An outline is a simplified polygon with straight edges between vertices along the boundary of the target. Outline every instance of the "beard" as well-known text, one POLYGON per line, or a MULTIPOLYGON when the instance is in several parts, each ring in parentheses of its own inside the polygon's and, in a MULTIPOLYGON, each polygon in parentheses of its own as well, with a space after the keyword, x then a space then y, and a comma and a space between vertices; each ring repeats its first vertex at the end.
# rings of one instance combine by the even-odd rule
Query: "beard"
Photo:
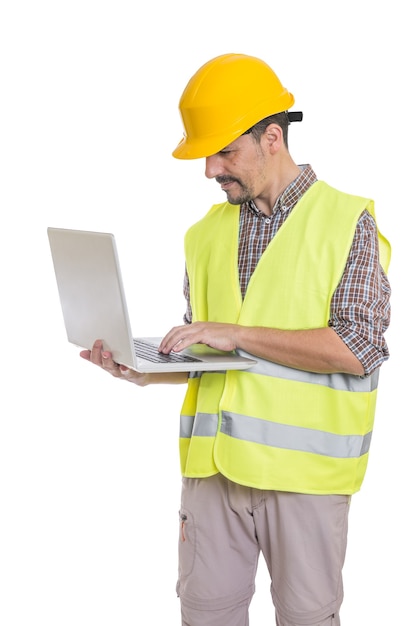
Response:
POLYGON ((219 176, 215 179, 218 184, 235 183, 239 188, 235 190, 224 190, 226 194, 229 203, 235 205, 239 205, 248 202, 253 199, 253 191, 249 188, 239 179, 234 177, 228 176, 219 176))

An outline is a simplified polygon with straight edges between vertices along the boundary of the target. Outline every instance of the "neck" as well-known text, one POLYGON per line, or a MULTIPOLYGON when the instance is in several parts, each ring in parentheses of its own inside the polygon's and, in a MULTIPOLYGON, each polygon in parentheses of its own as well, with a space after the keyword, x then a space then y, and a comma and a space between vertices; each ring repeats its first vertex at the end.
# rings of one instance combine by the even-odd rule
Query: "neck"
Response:
POLYGON ((264 193, 254 200, 255 203, 258 209, 267 215, 272 215, 274 207, 278 198, 289 185, 299 176, 301 169, 290 158, 290 162, 285 164, 285 166, 274 172, 270 186, 265 189, 264 193))

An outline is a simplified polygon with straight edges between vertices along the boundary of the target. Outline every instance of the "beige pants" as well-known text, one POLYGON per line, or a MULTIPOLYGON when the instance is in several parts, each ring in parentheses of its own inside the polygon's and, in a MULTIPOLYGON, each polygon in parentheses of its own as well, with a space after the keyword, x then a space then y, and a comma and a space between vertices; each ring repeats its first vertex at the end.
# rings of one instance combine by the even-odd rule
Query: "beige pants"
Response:
POLYGON ((263 553, 271 578, 271 593, 276 612, 276 626, 340 626, 339 611, 343 597, 342 571, 345 555, 350 497, 335 495, 308 495, 258 490, 237 485, 219 474, 205 479, 183 479, 179 540, 179 575, 177 591, 181 601, 182 626, 245 626, 249 624, 248 610, 253 593, 259 554, 263 553))

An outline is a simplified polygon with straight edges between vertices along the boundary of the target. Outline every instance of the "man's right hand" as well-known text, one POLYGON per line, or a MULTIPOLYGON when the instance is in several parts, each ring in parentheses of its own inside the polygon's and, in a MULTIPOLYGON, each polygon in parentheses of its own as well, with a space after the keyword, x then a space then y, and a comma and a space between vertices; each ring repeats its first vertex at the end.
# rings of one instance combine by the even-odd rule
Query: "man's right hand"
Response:
POLYGON ((103 349, 103 344, 102 340, 96 340, 91 350, 83 350, 79 353, 81 357, 100 367, 109 373, 114 377, 123 379, 141 386, 144 386, 150 383, 149 374, 137 372, 123 365, 119 365, 113 360, 111 352, 103 349))
POLYGON ((82 350, 79 355, 84 359, 100 367, 112 375, 113 377, 122 379, 142 387, 151 384, 183 384, 187 382, 188 376, 187 372, 156 373, 141 373, 131 369, 123 365, 119 365, 113 360, 111 352, 107 350, 103 350, 103 344, 102 340, 96 340, 91 350, 82 350))

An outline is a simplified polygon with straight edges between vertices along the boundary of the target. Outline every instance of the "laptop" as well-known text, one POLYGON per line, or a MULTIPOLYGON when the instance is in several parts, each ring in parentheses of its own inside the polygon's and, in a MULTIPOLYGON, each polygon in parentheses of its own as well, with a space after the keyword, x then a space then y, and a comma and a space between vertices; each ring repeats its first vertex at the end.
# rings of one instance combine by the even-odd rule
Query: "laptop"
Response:
POLYGON ((47 231, 66 331, 69 342, 85 349, 91 349, 95 339, 102 339, 105 349, 111 351, 114 361, 139 372, 220 371, 231 369, 247 369, 256 364, 256 360, 234 352, 224 352, 212 349, 203 344, 196 344, 178 353, 160 354, 157 349, 163 337, 133 337, 128 312, 114 234, 108 233, 48 227, 47 231))

